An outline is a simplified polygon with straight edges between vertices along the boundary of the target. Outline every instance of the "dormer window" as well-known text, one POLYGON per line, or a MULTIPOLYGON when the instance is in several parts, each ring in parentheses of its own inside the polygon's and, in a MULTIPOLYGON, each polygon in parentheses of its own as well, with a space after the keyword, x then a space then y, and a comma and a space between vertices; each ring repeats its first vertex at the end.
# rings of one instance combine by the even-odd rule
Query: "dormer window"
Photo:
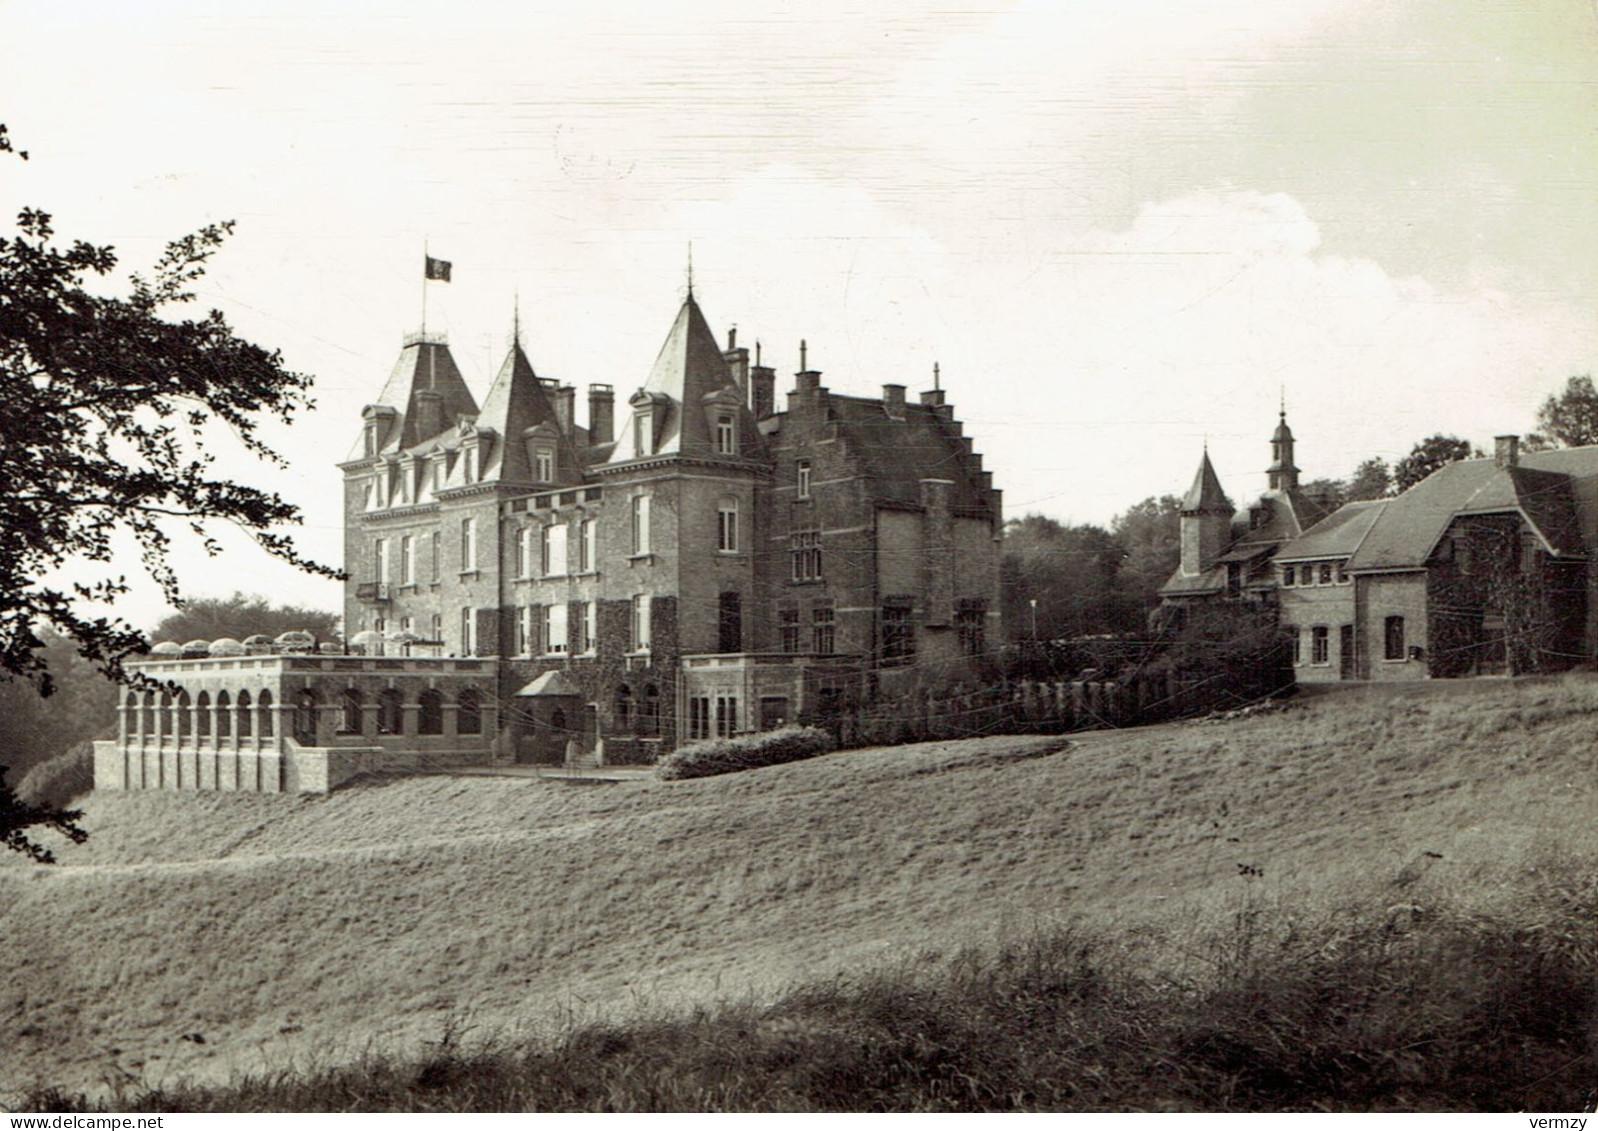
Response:
POLYGON ((535 451, 535 478, 537 482, 542 483, 554 482, 555 476, 555 455, 552 448, 541 447, 535 451))
POLYGON ((635 451, 638 456, 653 454, 652 433, 652 414, 647 411, 637 413, 634 418, 634 441, 635 451))
POLYGON ((715 422, 715 446, 718 454, 735 454, 737 450, 735 418, 730 414, 723 414, 717 416, 715 422))
POLYGON ((364 428, 363 453, 366 457, 376 456, 378 449, 378 424, 376 420, 368 420, 364 428))
POLYGON ((462 454, 463 464, 463 483, 473 483, 476 478, 476 446, 469 446, 464 449, 462 454))
POLYGON ((435 493, 444 489, 446 469, 446 456, 440 451, 432 460, 433 484, 433 489, 435 493))

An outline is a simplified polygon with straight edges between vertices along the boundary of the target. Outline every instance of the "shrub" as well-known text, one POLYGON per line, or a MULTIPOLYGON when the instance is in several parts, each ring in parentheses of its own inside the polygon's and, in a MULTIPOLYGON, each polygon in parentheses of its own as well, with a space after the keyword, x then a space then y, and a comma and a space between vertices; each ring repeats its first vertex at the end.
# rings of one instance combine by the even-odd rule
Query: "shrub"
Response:
POLYGON ((24 774, 18 784, 16 792, 22 800, 31 804, 62 808, 74 800, 89 793, 93 787, 93 741, 84 741, 73 745, 64 753, 34 765, 24 774))
POLYGON ((657 772, 662 779, 673 780, 708 776, 764 767, 808 758, 834 749, 834 740, 826 730, 810 726, 786 726, 775 730, 741 737, 716 739, 691 743, 678 748, 657 762, 657 772))

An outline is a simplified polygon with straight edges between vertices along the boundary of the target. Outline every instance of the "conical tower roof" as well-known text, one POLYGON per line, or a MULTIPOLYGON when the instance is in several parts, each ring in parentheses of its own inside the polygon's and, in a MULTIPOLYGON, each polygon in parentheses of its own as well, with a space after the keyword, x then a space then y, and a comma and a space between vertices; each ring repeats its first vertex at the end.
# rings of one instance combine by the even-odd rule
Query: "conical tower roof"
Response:
MULTIPOLYGON (((422 415, 416 411, 416 395, 428 391, 437 392, 442 398, 441 420, 445 429, 452 427, 458 415, 476 415, 477 405, 446 344, 440 341, 414 340, 405 345, 380 394, 372 404, 393 408, 398 415, 397 427, 389 431, 382 445, 384 452, 404 451, 432 437, 422 434, 422 415)), ((362 440, 358 439, 349 457, 354 460, 365 454, 362 440)))
MULTIPOLYGON (((524 436, 528 430, 545 424, 558 433, 558 417, 548 390, 536 374, 519 341, 515 341, 495 377, 477 420, 478 429, 492 429, 497 435, 495 446, 497 458, 492 455, 482 474, 483 480, 513 483, 533 483, 535 473, 529 462, 524 436)), ((569 470, 576 468, 576 457, 568 436, 560 435, 558 464, 569 470)))
POLYGON ((1217 513, 1231 515, 1235 509, 1224 493, 1206 450, 1202 457, 1201 463, 1192 485, 1182 501, 1181 512, 1186 513, 1217 513))
POLYGON ((734 384, 727 361, 691 292, 680 309, 646 381, 639 393, 665 405, 665 425, 657 429, 654 452, 640 453, 636 451, 636 429, 618 429, 620 436, 608 462, 618 463, 649 455, 678 454, 707 454, 713 451, 712 428, 705 408, 708 401, 737 406, 741 451, 748 451, 758 437, 753 418, 744 402, 743 392, 734 384))

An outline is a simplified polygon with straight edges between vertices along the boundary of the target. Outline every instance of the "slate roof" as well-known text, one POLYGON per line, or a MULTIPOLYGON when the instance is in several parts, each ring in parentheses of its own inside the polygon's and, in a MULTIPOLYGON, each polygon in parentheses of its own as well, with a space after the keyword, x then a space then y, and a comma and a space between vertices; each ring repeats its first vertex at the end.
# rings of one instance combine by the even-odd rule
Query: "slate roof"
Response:
POLYGON ((681 307, 641 391, 667 398, 665 425, 658 429, 654 452, 638 453, 628 407, 619 407, 618 434, 608 462, 614 464, 655 455, 713 453, 713 440, 704 402, 728 388, 736 394, 740 453, 751 453, 760 436, 741 392, 735 386, 726 360, 691 292, 681 307))
POLYGON ((1275 557, 1278 562, 1347 557, 1356 552, 1387 504, 1389 500, 1370 500, 1348 503, 1314 525, 1301 536, 1284 545, 1275 557))
POLYGON ((1521 466, 1505 469, 1490 458, 1460 461, 1445 465, 1386 505, 1347 564, 1351 571, 1421 569, 1454 518, 1464 515, 1520 512, 1542 537, 1553 554, 1562 557, 1583 557, 1587 553, 1582 531, 1591 529, 1591 515, 1585 524, 1577 500, 1578 486, 1587 488, 1582 493, 1591 501, 1593 480, 1598 478, 1598 447, 1526 455, 1521 466), (1579 485, 1575 473, 1589 482, 1579 485))
MULTIPOLYGON (((515 483, 534 483, 535 471, 530 465, 523 437, 526 430, 546 423, 558 429, 556 411, 548 390, 537 375, 518 341, 508 353, 485 399, 477 420, 478 428, 493 430, 497 435, 492 452, 482 471, 481 481, 515 483)), ((561 435, 557 457, 557 474, 567 479, 580 467, 579 454, 568 437, 561 435)))
POLYGON ((954 484, 953 499, 954 505, 987 506, 989 501, 972 458, 966 456, 962 442, 947 435, 937 415, 928 405, 905 403, 902 420, 889 416, 882 400, 829 394, 828 405, 851 454, 862 463, 873 484, 877 500, 920 506, 922 478, 950 479, 954 484))
POLYGON ((1181 511, 1196 512, 1206 510, 1231 514, 1236 510, 1226 496, 1211 462, 1206 448, 1193 483, 1182 502, 1181 511))
MULTIPOLYGON (((380 453, 393 453, 412 448, 431 437, 420 434, 414 405, 415 393, 432 388, 443 395, 442 419, 445 429, 452 427, 458 415, 475 415, 478 410, 475 399, 466 384, 447 346, 436 342, 411 342, 403 348, 389 377, 374 404, 390 406, 397 411, 396 427, 390 429, 380 447, 380 453)), ((364 457, 364 438, 359 434, 347 459, 356 460, 364 457)))

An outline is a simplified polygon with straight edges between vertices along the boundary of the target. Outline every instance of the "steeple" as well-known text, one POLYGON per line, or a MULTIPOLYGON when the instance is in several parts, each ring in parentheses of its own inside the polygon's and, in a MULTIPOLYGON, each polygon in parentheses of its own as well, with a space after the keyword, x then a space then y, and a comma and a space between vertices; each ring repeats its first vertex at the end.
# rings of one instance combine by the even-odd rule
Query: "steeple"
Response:
POLYGON ((1230 517, 1235 509, 1226 496, 1211 462, 1206 448, 1193 483, 1183 500, 1180 514, 1223 514, 1230 517))
POLYGON ((1203 574, 1212 568, 1228 542, 1234 508, 1225 495, 1206 448, 1193 483, 1182 502, 1179 521, 1180 531, 1180 570, 1184 575, 1193 576, 1203 574))
POLYGON ((1270 490, 1291 491, 1298 488, 1298 469, 1294 462, 1294 438, 1285 418, 1285 402, 1280 411, 1279 422, 1272 438, 1272 462, 1268 470, 1268 485, 1270 490))

